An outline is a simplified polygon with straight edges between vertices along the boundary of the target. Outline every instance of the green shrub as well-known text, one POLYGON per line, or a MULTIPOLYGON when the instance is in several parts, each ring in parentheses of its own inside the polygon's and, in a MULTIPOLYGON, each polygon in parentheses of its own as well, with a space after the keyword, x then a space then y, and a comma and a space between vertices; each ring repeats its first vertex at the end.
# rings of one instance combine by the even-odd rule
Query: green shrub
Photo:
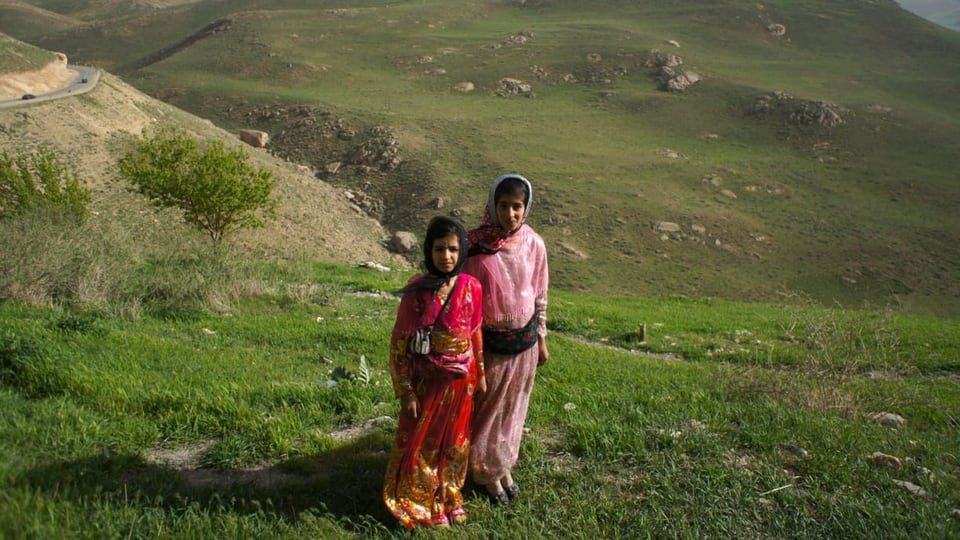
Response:
POLYGON ((180 131, 164 129, 151 137, 144 133, 144 137, 120 162, 120 173, 156 205, 161 207, 178 208, 183 211, 186 222, 209 235, 216 250, 226 235, 236 229, 261 227, 266 220, 275 216, 277 201, 271 197, 274 183, 271 173, 265 169, 254 170, 247 162, 247 155, 240 149, 228 150, 220 140, 209 143, 201 150, 199 143, 180 131))
POLYGON ((0 156, 0 218, 6 217, 30 211, 41 210, 51 211, 55 214, 74 218, 82 222, 88 217, 88 206, 91 200, 91 194, 82 181, 74 174, 48 149, 42 148, 33 153, 11 156, 5 149, 0 156))

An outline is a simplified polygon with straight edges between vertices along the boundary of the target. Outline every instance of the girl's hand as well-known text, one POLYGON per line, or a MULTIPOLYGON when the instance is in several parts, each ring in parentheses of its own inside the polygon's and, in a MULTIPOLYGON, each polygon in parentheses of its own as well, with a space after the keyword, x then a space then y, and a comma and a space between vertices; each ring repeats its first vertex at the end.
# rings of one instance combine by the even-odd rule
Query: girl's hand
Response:
POLYGON ((549 354, 546 343, 545 338, 541 336, 538 340, 538 361, 537 366, 543 366, 549 359, 549 354))
POLYGON ((485 375, 481 375, 478 379, 478 384, 477 388, 480 393, 486 393, 487 389, 487 384, 486 380, 485 375))
POLYGON ((420 407, 419 400, 414 392, 408 392, 402 399, 402 404, 403 410, 409 414, 414 419, 418 418, 420 407))

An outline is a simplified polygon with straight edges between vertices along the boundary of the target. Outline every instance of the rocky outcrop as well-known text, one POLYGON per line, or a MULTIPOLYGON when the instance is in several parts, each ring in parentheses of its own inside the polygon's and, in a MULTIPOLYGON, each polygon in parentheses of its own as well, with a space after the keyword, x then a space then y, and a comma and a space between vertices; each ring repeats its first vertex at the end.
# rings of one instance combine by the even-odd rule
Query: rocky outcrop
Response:
POLYGON ((781 118, 787 123, 798 126, 817 126, 827 128, 835 128, 845 123, 844 115, 847 111, 840 106, 819 100, 804 100, 798 99, 786 92, 775 92, 759 96, 755 99, 748 112, 753 116, 759 118, 774 117, 781 118))
POLYGON ((701 76, 697 73, 683 68, 683 61, 681 57, 675 54, 662 52, 658 49, 654 49, 649 52, 644 65, 653 72, 654 77, 658 78, 660 89, 676 93, 682 93, 701 80, 701 76))
POLYGON ((521 80, 513 78, 507 77, 500 79, 498 88, 495 94, 501 97, 522 96, 531 98, 536 97, 531 85, 521 80))

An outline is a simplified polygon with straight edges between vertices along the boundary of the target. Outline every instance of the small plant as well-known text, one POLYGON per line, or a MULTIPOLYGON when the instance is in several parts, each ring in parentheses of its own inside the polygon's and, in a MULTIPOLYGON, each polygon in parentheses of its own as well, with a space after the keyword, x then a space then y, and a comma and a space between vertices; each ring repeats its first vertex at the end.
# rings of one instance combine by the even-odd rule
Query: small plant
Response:
POLYGON ((131 182, 138 192, 146 196, 157 206, 182 209, 185 221, 209 236, 216 252, 227 233, 242 228, 258 228, 275 215, 277 202, 272 196, 274 181, 270 172, 263 169, 255 170, 247 162, 247 155, 240 149, 229 150, 221 141, 209 142, 205 148, 181 131, 164 130, 151 137, 146 136, 132 150, 122 158, 119 165, 122 176, 131 182))
POLYGON ((372 379, 372 374, 370 369, 366 361, 365 355, 361 355, 360 357, 357 375, 356 376, 356 380, 361 383, 365 385, 369 385, 372 379))
POLYGON ((42 148, 33 153, 11 156, 5 149, 0 155, 0 218, 37 210, 49 210, 55 213, 74 218, 82 222, 88 217, 88 206, 91 200, 91 194, 82 181, 65 166, 56 155, 46 148, 42 148))

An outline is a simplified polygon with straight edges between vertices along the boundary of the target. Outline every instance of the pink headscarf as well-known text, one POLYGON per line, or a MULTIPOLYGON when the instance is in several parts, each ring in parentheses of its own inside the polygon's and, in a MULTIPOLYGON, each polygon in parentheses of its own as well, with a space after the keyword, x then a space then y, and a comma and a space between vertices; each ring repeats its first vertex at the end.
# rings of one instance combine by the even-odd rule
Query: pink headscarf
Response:
POLYGON ((469 231, 468 236, 470 247, 470 255, 481 253, 488 254, 496 253, 507 239, 518 231, 522 226, 512 231, 505 230, 499 222, 496 212, 496 190, 503 181, 513 178, 521 181, 526 185, 527 191, 523 219, 527 218, 532 202, 532 186, 526 178, 518 174, 503 174, 495 180, 489 191, 487 204, 479 227, 469 231))

